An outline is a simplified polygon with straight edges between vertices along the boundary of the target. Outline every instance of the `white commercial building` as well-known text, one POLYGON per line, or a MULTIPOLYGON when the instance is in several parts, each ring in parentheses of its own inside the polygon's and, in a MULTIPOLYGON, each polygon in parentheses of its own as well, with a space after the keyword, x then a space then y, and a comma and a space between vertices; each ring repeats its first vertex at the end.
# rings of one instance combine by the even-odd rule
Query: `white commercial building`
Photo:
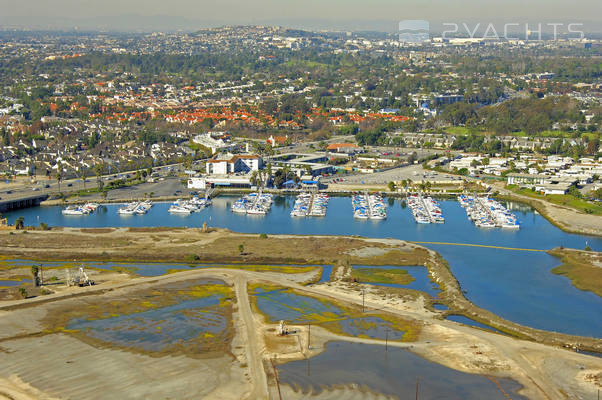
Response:
POLYGON ((217 156, 207 161, 206 166, 206 173, 210 175, 215 175, 219 174, 223 175, 242 172, 245 173, 259 170, 263 168, 263 159, 257 155, 233 155, 229 154, 224 156, 217 156))

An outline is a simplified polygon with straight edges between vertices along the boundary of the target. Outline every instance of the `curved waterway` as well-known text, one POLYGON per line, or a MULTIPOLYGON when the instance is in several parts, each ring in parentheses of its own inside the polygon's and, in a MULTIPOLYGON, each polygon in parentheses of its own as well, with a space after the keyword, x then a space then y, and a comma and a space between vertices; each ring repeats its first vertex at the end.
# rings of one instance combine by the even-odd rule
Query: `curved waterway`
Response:
MULTIPOLYGON (((120 205, 112 204, 94 214, 86 216, 63 216, 60 207, 40 207, 21 210, 6 214, 10 222, 23 215, 26 225, 38 225, 41 221, 53 226, 90 227, 129 227, 176 226, 201 227, 204 221, 210 226, 227 228, 234 231, 279 234, 359 235, 369 237, 394 238, 413 241, 467 243, 516 248, 546 250, 559 246, 581 249, 588 245, 595 250, 602 251, 602 238, 564 233, 528 207, 508 204, 522 224, 519 231, 477 228, 468 220, 464 211, 456 201, 441 201, 442 211, 446 220, 445 224, 420 225, 415 223, 410 211, 397 200, 390 206, 387 220, 354 221, 350 197, 332 197, 325 218, 293 218, 289 215, 295 196, 276 197, 271 212, 265 216, 250 216, 231 213, 230 206, 238 197, 222 196, 213 200, 213 205, 199 213, 187 216, 171 215, 167 212, 169 203, 157 203, 148 214, 140 216, 121 216, 116 213, 120 205)), ((559 260, 543 252, 538 252, 432 244, 425 245, 439 252, 449 263, 468 299, 478 305, 512 321, 536 328, 586 336, 602 337, 602 299, 591 292, 581 291, 573 287, 567 278, 552 274, 549 270, 560 264, 559 260)))

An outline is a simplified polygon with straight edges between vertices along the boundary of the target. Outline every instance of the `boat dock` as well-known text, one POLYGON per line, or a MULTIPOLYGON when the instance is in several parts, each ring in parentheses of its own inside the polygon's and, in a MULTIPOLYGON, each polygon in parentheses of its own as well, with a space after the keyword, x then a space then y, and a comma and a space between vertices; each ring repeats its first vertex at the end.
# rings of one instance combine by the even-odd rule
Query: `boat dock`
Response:
POLYGON ((297 197, 290 215, 293 217, 306 217, 310 216, 315 217, 325 217, 329 199, 328 195, 316 192, 302 192, 297 197))
POLYGON ((257 215, 264 215, 270 211, 273 199, 273 195, 269 194, 263 194, 261 191, 248 194, 237 200, 231 207, 231 211, 235 213, 243 213, 257 215))
POLYGON ((354 218, 359 219, 373 219, 378 220, 387 218, 387 211, 385 203, 381 195, 377 194, 370 194, 369 196, 367 192, 363 194, 357 194, 352 196, 352 203, 354 215, 354 218))
POLYGON ((421 224, 440 223, 444 223, 445 221, 441 211, 439 203, 430 197, 425 198, 420 194, 407 196, 407 202, 416 222, 421 224))
POLYGON ((520 229, 520 225, 515 215, 510 212, 500 203, 492 199, 485 197, 469 196, 461 195, 457 197, 461 205, 466 211, 468 217, 477 226, 487 228, 499 227, 509 229, 520 229))

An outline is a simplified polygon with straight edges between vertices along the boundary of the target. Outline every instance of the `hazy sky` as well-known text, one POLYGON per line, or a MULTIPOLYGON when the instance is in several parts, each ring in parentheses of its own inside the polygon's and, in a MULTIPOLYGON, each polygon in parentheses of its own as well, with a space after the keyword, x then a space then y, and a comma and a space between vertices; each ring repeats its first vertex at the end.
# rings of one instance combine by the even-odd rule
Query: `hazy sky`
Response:
MULTIPOLYGON (((292 22, 315 21, 327 29, 329 21, 349 24, 355 21, 369 21, 377 27, 379 21, 388 22, 406 19, 422 19, 432 21, 501 21, 529 20, 545 22, 586 21, 602 24, 602 0, 420 0, 305 0, 301 1, 285 0, 131 0, 0 0, 0 24, 10 23, 10 17, 29 17, 36 23, 45 20, 91 20, 101 17, 121 16, 134 14, 138 16, 184 18, 209 24, 245 24, 264 23, 288 25, 292 22)), ((22 22, 22 18, 14 20, 22 22)))

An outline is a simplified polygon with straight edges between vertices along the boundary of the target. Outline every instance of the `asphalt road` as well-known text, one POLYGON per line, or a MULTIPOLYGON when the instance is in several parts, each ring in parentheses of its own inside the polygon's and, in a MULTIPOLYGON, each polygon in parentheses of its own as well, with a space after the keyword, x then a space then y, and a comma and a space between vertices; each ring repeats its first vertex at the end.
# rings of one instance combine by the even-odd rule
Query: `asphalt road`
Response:
MULTIPOLYGON (((60 193, 58 192, 66 193, 97 187, 97 177, 88 177, 85 182, 81 179, 73 179, 61 180, 60 185, 56 179, 48 179, 45 177, 38 177, 37 183, 31 183, 28 179, 12 184, 0 183, 0 201, 10 200, 40 195, 46 195, 60 193)), ((108 192, 107 199, 134 197, 138 198, 145 197, 145 193, 154 192, 154 196, 177 196, 176 190, 184 192, 186 188, 181 185, 179 179, 169 177, 174 168, 181 169, 181 166, 170 166, 171 170, 166 169, 166 167, 157 167, 152 170, 158 174, 157 179, 163 178, 165 180, 154 183, 145 183, 129 188, 115 189, 108 192)), ((101 178, 105 186, 109 183, 126 177, 126 175, 133 176, 136 172, 128 172, 121 174, 114 174, 102 176, 101 178)))

